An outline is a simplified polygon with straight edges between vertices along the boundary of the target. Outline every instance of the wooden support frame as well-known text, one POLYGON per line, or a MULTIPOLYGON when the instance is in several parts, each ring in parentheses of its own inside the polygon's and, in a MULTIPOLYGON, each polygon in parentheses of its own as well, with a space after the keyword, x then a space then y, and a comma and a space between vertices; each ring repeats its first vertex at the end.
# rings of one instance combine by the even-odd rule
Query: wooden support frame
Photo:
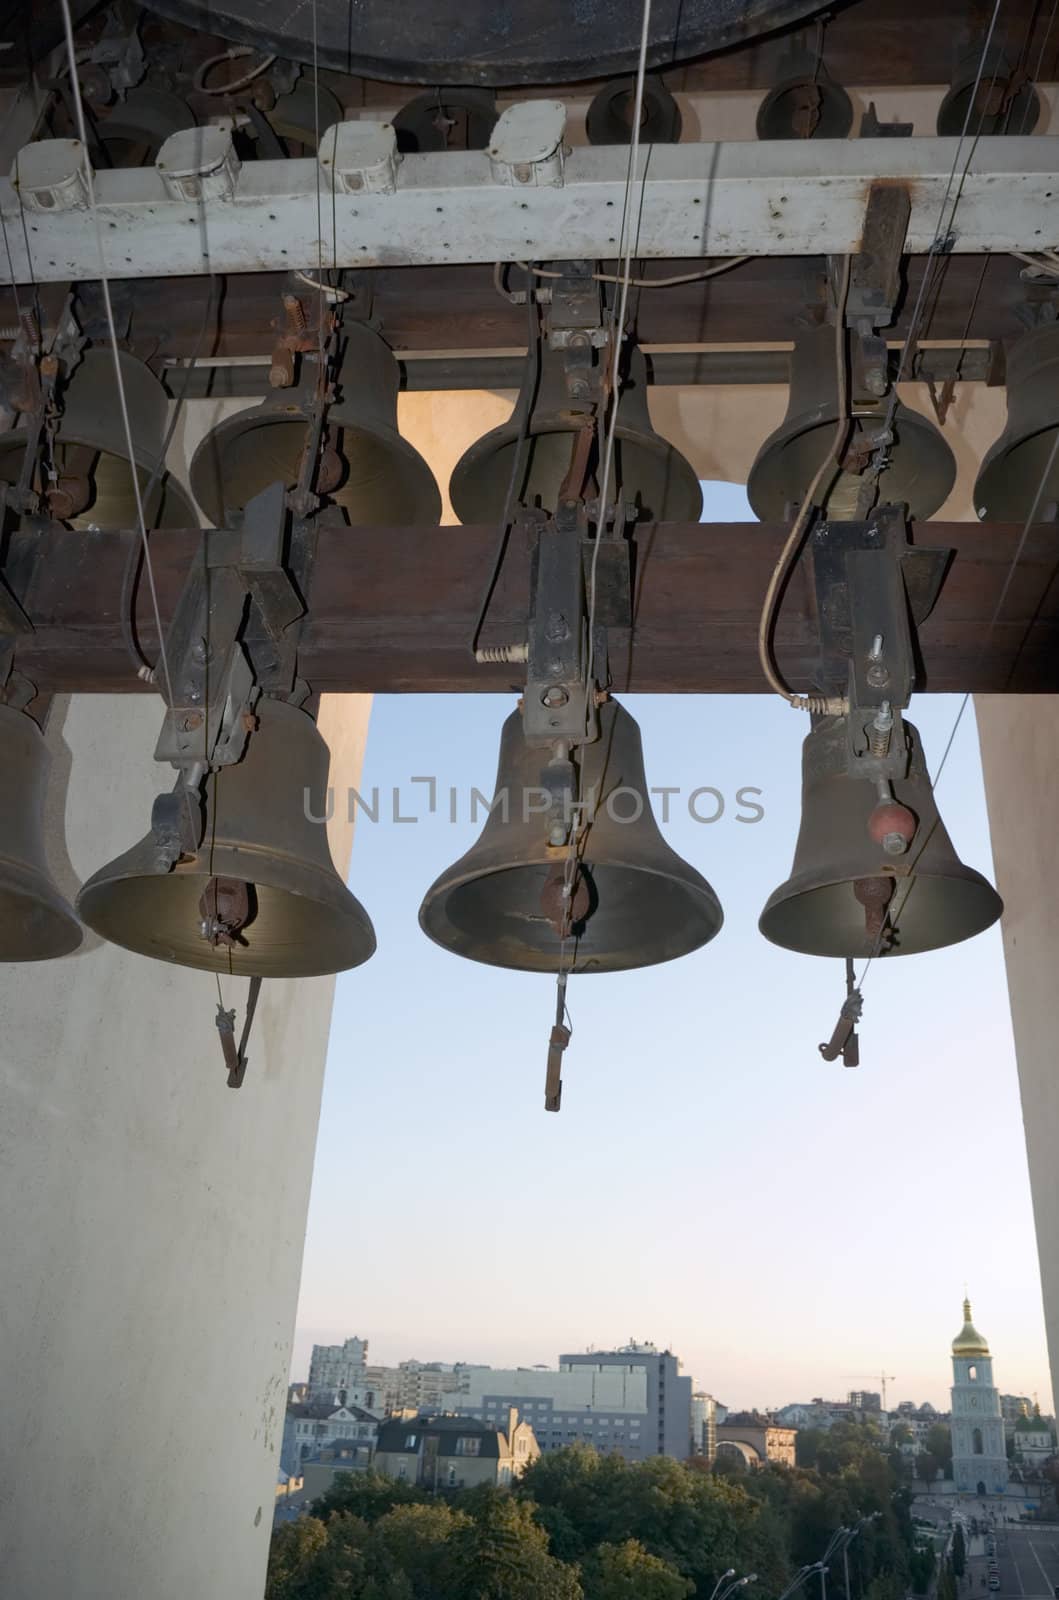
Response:
MULTIPOLYGON (((434 692, 503 692, 521 687, 524 667, 475 664, 468 643, 497 541, 495 526, 435 528, 321 528, 299 664, 315 691, 434 692)), ((613 687, 636 692, 759 693, 765 688, 756 657, 756 633, 762 598, 786 532, 778 524, 651 524, 634 530, 634 629, 609 634, 613 687)), ((929 522, 918 526, 919 544, 952 547, 955 553, 938 602, 919 630, 926 691, 1059 692, 1059 527, 1043 524, 1028 533, 996 627, 989 628, 1023 531, 1012 525, 929 522)), ((144 691, 123 642, 119 611, 125 565, 135 534, 53 530, 44 561, 31 560, 39 538, 20 531, 11 536, 4 577, 35 628, 19 646, 18 665, 43 693, 144 691)), ((523 643, 530 595, 529 535, 519 527, 513 533, 481 643, 523 643)), ((776 631, 777 656, 790 683, 809 687, 818 646, 805 564, 793 573, 776 631)), ((160 530, 151 535, 152 557, 164 624, 171 617, 199 532, 160 530)), ((139 585, 136 632, 151 660, 158 650, 145 583, 139 585)))

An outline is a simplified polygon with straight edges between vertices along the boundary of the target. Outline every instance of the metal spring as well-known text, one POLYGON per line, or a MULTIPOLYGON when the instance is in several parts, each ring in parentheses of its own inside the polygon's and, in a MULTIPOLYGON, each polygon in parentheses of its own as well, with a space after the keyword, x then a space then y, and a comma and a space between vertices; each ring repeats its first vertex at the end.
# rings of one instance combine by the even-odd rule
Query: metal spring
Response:
POLYGON ((480 647, 475 652, 475 660, 480 664, 507 663, 525 663, 528 659, 528 644, 517 644, 480 647))
POLYGON ((796 696, 791 697, 789 702, 793 709, 808 712, 812 715, 827 716, 836 716, 845 715, 849 710, 848 700, 844 697, 826 697, 818 695, 796 696))

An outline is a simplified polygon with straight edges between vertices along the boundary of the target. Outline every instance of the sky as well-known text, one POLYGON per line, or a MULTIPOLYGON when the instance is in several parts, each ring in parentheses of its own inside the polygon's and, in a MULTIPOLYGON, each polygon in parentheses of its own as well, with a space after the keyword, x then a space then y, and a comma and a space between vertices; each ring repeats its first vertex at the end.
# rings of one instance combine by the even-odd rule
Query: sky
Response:
MULTIPOLYGON (((774 696, 622 696, 641 726, 649 785, 680 786, 662 833, 713 884, 726 914, 721 934, 698 953, 656 968, 570 979, 573 1037, 564 1059, 562 1112, 543 1112, 544 1071, 555 979, 485 967, 440 950, 417 927, 419 903, 433 879, 470 846, 482 827, 470 819, 470 788, 492 793, 500 726, 515 702, 496 695, 376 696, 360 792, 380 791, 379 822, 358 818, 349 883, 374 920, 379 949, 369 964, 338 978, 291 1372, 304 1378, 313 1343, 368 1337, 371 1361, 467 1361, 500 1366, 554 1364, 560 1354, 648 1339, 675 1351, 696 1383, 732 1407, 766 1407, 888 1383, 888 1398, 948 1407, 951 1345, 969 1292, 977 1325, 990 1342, 999 1389, 1051 1399, 1034 1231, 999 926, 951 950, 875 963, 865 985, 859 1070, 823 1062, 816 1045, 831 1034, 844 993, 843 964, 779 950, 757 932, 761 906, 790 870, 800 811, 800 746, 809 722, 774 696), (708 785, 726 802, 716 822, 694 821, 686 797, 708 785), (741 823, 737 790, 759 788, 762 820, 741 823), (426 788, 411 776, 436 775, 440 807, 430 816, 426 788), (457 823, 450 822, 448 789, 457 789, 457 823)), ((938 804, 960 856, 993 875, 976 730, 969 707, 938 786, 938 804)), ((910 709, 934 773, 959 709, 958 696, 920 695, 910 709)), ((707 517, 732 520, 746 504, 741 489, 710 485, 707 517)), ((707 818, 720 808, 708 797, 697 808, 707 818)))

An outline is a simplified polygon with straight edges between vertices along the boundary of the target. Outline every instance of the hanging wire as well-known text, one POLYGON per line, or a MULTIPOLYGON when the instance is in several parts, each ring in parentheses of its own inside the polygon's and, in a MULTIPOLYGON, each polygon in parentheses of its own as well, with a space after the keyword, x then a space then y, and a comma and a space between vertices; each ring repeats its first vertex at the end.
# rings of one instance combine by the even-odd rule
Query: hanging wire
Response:
MULTIPOLYGON (((146 659, 136 634, 136 595, 143 563, 144 545, 134 541, 130 546, 123 574, 119 615, 123 641, 130 660, 144 681, 154 681, 155 666, 146 659)), ((211 271, 210 285, 201 325, 192 354, 184 369, 183 381, 176 397, 166 433, 160 447, 158 459, 143 492, 143 503, 149 507, 153 492, 166 468, 166 461, 178 421, 189 392, 193 373, 200 357, 210 323, 217 285, 217 280, 211 271)))
POLYGON ((524 470, 528 470, 530 455, 526 448, 540 374, 541 355, 539 318, 533 294, 531 280, 528 275, 525 301, 527 312, 527 346, 526 363, 518 403, 521 409, 518 431, 513 450, 511 467, 500 519, 493 566, 484 590, 470 641, 471 655, 477 655, 481 634, 509 544, 515 505, 524 470), (525 452, 525 469, 522 463, 525 452))
POLYGON ((77 74, 70 0, 61 0, 67 55, 70 71, 71 91, 84 160, 84 174, 90 211, 93 219, 99 260, 100 281, 109 335, 123 431, 127 450, 138 524, 154 617, 159 637, 160 655, 169 705, 173 704, 174 697, 146 524, 143 496, 135 459, 130 418, 121 364, 101 224, 97 207, 93 170, 88 157, 85 119, 80 86, 77 74))
MULTIPOLYGON (((631 213, 631 202, 640 146, 640 131, 652 0, 644 0, 631 127, 631 136, 619 240, 619 258, 623 260, 620 293, 615 299, 610 328, 610 410, 600 477, 595 539, 588 577, 588 634, 583 725, 586 733, 591 729, 594 689, 597 570, 600 545, 605 535, 607 504, 621 396, 620 385, 620 347, 626 319, 634 246, 639 231, 639 220, 634 228, 631 213)), ((577 869, 579 844, 583 836, 584 759, 577 763, 576 801, 564 871, 563 895, 566 906, 572 905, 573 887, 577 869)), ((557 1005, 565 1013, 571 937, 569 918, 564 914, 557 981, 557 1005)), ((641 207, 646 186, 646 158, 641 180, 641 207)))

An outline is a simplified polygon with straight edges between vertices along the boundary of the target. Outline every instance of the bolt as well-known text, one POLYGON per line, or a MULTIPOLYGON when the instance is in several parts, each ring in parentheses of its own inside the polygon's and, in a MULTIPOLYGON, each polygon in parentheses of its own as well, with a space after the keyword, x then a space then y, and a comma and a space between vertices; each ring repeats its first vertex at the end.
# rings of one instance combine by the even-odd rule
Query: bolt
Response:
POLYGON ((560 612, 551 612, 548 617, 545 629, 545 637, 550 642, 559 642, 566 639, 570 636, 570 628, 564 614, 560 612))
POLYGON ((183 718, 182 727, 185 732, 195 731, 203 723, 203 717, 201 713, 191 713, 183 718))
POLYGON ((558 708, 566 705, 569 700, 569 693, 560 685, 551 685, 544 690, 541 695, 541 703, 549 708, 558 708))
POLYGON ((883 835, 882 844, 884 852, 889 855, 901 855, 907 850, 907 842, 901 834, 896 832, 891 832, 883 835))
POLYGON ((566 831, 564 827, 561 823, 556 822, 551 825, 548 835, 548 843, 552 846, 562 846, 566 841, 566 831))
POLYGON ((883 644, 883 636, 877 633, 873 638, 869 651, 869 659, 875 661, 880 660, 882 656, 883 644))

